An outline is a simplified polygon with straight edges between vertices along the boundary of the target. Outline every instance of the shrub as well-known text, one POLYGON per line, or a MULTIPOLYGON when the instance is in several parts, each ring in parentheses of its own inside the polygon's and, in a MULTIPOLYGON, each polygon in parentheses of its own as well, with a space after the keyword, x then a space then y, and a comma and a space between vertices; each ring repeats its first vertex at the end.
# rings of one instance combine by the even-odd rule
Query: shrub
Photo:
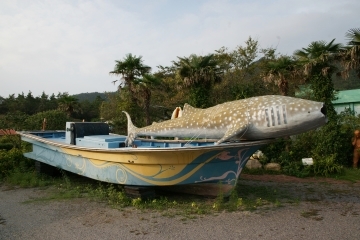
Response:
POLYGON ((280 139, 262 149, 263 152, 269 161, 280 163, 285 174, 297 176, 305 176, 312 174, 327 176, 334 173, 341 173, 343 166, 350 166, 353 152, 351 141, 354 129, 359 129, 360 123, 360 116, 356 117, 353 112, 348 110, 336 116, 324 126, 318 129, 294 136, 292 136, 288 142, 286 139, 280 139), (314 160, 314 167, 306 167, 301 165, 301 159, 306 157, 312 157, 314 160))
POLYGON ((0 150, 9 150, 13 148, 13 144, 11 143, 0 143, 0 150))
POLYGON ((25 121, 28 117, 28 115, 19 111, 14 111, 16 112, 11 112, 5 115, 1 116, 0 117, 0 129, 9 129, 20 130, 24 129, 24 123, 25 121))
POLYGON ((337 163, 336 162, 337 157, 336 154, 334 154, 324 157, 315 157, 314 159, 314 163, 313 170, 315 175, 328 176, 332 174, 342 173, 343 171, 343 166, 337 163))
POLYGON ((15 148, 12 148, 12 149, 8 151, 4 150, 0 150, 0 180, 4 179, 4 178, 12 172, 16 170, 25 171, 29 170, 33 165, 34 161, 28 159, 23 156, 23 152, 19 149, 15 148))
POLYGON ((261 149, 261 150, 264 154, 266 157, 267 162, 265 163, 262 162, 262 164, 266 164, 266 163, 271 162, 276 162, 278 163, 282 160, 279 160, 279 158, 282 152, 285 151, 286 147, 287 140, 283 138, 279 138, 274 142, 262 148, 261 149))
POLYGON ((66 121, 68 121, 68 117, 67 117, 66 113, 63 112, 58 110, 48 110, 50 111, 46 111, 38 113, 27 118, 24 125, 27 130, 31 130, 42 129, 42 124, 45 117, 46 120, 46 130, 61 130, 65 129, 66 121))

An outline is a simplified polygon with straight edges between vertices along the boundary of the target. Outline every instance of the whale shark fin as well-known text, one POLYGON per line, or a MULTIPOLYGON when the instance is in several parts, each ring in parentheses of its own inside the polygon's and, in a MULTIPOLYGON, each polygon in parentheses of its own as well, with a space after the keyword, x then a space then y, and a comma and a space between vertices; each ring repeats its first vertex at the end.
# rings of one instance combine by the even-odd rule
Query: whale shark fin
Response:
POLYGON ((216 145, 220 144, 234 137, 239 135, 241 136, 246 133, 247 130, 249 125, 248 123, 239 123, 235 124, 225 132, 224 136, 214 144, 216 145))
POLYGON ((189 114, 190 114, 203 110, 203 109, 193 107, 190 105, 186 103, 185 103, 183 108, 182 115, 183 116, 189 114))
POLYGON ((136 134, 137 127, 134 126, 131 119, 130 115, 125 111, 121 111, 126 115, 128 123, 128 133, 126 141, 125 141, 127 146, 131 146, 133 143, 133 142, 137 135, 136 134))

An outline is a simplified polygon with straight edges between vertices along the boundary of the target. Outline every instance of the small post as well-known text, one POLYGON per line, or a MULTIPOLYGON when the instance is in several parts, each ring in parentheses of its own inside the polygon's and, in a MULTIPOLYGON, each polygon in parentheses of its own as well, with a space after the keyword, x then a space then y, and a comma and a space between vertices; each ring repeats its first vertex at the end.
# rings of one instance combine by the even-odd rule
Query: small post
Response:
POLYGON ((46 118, 44 118, 42 125, 42 131, 45 131, 46 129, 46 118))

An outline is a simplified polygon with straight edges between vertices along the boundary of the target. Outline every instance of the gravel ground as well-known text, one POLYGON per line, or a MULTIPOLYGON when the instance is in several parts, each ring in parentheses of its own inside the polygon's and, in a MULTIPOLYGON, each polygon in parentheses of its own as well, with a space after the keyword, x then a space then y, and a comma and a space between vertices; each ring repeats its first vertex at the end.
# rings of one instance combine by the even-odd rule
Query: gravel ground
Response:
POLYGON ((142 211, 130 208, 122 210, 113 209, 105 204, 81 199, 75 199, 63 201, 31 202, 26 204, 26 201, 35 199, 45 195, 47 191, 36 188, 26 189, 12 189, 5 186, 0 186, 0 239, 16 240, 21 239, 117 239, 275 239, 360 239, 360 183, 309 181, 287 181, 256 179, 246 177, 240 180, 244 186, 275 186, 284 191, 293 198, 299 201, 295 204, 285 204, 280 207, 252 211, 222 212, 215 215, 207 215, 185 220, 182 216, 172 218, 164 216, 160 213, 155 211, 142 211))

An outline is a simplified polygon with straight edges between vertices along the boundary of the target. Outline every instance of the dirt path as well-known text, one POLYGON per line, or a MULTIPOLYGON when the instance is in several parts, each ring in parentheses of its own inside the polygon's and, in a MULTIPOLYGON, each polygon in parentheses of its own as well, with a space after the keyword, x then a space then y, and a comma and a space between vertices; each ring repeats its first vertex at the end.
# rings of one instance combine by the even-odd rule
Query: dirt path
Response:
POLYGON ((360 239, 360 184, 333 180, 305 179, 295 179, 279 176, 266 176, 242 175, 241 186, 246 187, 272 187, 284 192, 293 199, 298 199, 297 203, 285 204, 277 208, 263 209, 252 212, 247 211, 223 212, 213 215, 200 216, 195 219, 184 219, 181 215, 173 218, 163 216, 162 212, 150 211, 143 212, 139 210, 128 208, 121 210, 113 209, 103 203, 93 202, 82 199, 76 199, 64 201, 36 202, 26 203, 26 201, 38 198, 46 194, 46 190, 36 188, 30 189, 10 189, 5 186, 0 187, 0 239, 127 239, 360 239))

